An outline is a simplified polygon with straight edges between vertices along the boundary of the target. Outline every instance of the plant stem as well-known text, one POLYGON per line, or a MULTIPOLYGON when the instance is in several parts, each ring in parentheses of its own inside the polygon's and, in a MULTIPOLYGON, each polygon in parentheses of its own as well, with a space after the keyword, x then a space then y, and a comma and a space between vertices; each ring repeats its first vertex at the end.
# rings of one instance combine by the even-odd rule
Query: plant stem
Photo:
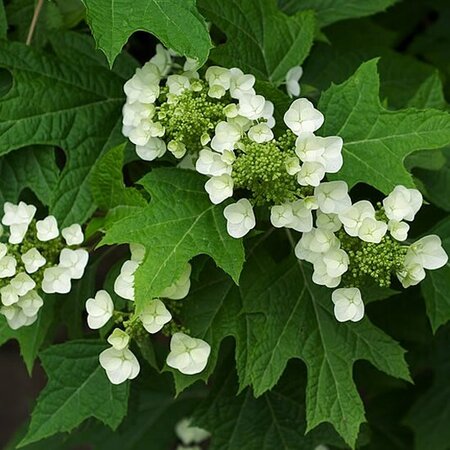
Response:
POLYGON ((33 36, 39 16, 42 9, 43 4, 44 0, 38 0, 36 5, 31 23, 26 41, 26 45, 30 45, 32 40, 33 36))

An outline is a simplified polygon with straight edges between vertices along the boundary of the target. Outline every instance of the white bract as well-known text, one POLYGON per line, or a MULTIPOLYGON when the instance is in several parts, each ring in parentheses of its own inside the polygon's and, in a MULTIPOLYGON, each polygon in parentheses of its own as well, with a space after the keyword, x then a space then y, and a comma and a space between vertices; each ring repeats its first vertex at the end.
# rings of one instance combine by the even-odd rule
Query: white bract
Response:
POLYGON ((334 312, 336 319, 340 322, 352 321, 355 322, 360 321, 364 315, 364 304, 361 297, 361 291, 357 288, 341 288, 333 291, 332 296, 332 300, 334 304, 334 312))
POLYGON ((215 128, 215 132, 214 136, 211 141, 211 148, 219 152, 223 152, 225 150, 233 150, 236 144, 241 137, 241 128, 236 123, 232 123, 223 121, 217 124, 215 128))
POLYGON ((44 219, 36 222, 37 236, 39 240, 44 242, 52 240, 59 236, 59 231, 57 221, 54 216, 49 216, 44 219))
POLYGON ((245 117, 250 120, 255 120, 261 117, 265 104, 265 99, 262 95, 248 94, 242 94, 239 98, 239 104, 238 111, 241 116, 245 117))
POLYGON ((10 284, 18 296, 22 297, 35 288, 36 284, 34 280, 27 274, 23 272, 19 272, 10 282, 10 284))
POLYGON ((175 428, 175 432, 177 436, 184 445, 188 445, 200 443, 208 439, 211 435, 209 432, 201 428, 192 425, 192 420, 188 418, 184 418, 176 424, 175 428))
POLYGON ((390 233, 393 238, 399 241, 405 241, 407 238, 410 226, 405 222, 398 221, 394 220, 389 220, 388 225, 388 229, 390 233))
POLYGON ((331 182, 325 182, 316 187, 314 191, 314 195, 317 201, 320 210, 324 213, 329 214, 331 213, 338 214, 348 209, 351 205, 351 200, 348 194, 348 185, 343 181, 333 181, 331 182))
POLYGON ((144 145, 136 145, 136 152, 138 156, 142 159, 146 161, 151 161, 164 155, 166 151, 166 146, 165 142, 161 139, 157 137, 150 137, 144 145))
POLYGON ((292 132, 298 136, 304 132, 313 132, 320 128, 324 121, 324 117, 320 111, 316 110, 311 102, 303 97, 293 102, 284 116, 284 123, 290 128, 292 132))
POLYGON ((299 81, 303 74, 303 70, 301 66, 294 66, 287 72, 286 77, 286 90, 288 94, 291 98, 294 97, 298 97, 300 94, 300 86, 299 81))
POLYGON ((166 360, 167 365, 178 370, 182 373, 188 375, 196 374, 202 372, 206 367, 211 350, 210 344, 200 339, 190 337, 183 333, 179 332, 172 336, 170 344, 170 352, 166 360))
POLYGON ((400 185, 395 187, 393 191, 383 200, 383 206, 387 217, 392 220, 399 221, 405 220, 410 221, 414 220, 415 214, 418 212, 422 205, 423 199, 421 193, 415 189, 409 189, 400 185))
POLYGON ((182 299, 186 297, 190 289, 191 284, 190 279, 192 268, 190 264, 186 263, 185 267, 181 275, 172 285, 168 287, 161 293, 161 297, 168 298, 173 300, 177 300, 182 299))
POLYGON ((16 272, 17 261, 16 260, 13 256, 7 255, 0 259, 0 279, 3 278, 8 278, 14 276, 16 272))
POLYGON ((46 260, 36 248, 32 248, 21 256, 22 261, 24 264, 26 272, 30 274, 34 273, 46 264, 46 260))
POLYGON ((45 269, 44 273, 44 277, 42 283, 42 289, 44 292, 49 294, 54 293, 66 294, 70 292, 71 288, 71 278, 70 271, 65 268, 56 266, 45 269))
POLYGON ((89 253, 84 249, 78 249, 74 250, 65 248, 61 251, 60 256, 59 266, 68 270, 72 279, 81 279, 83 275, 88 262, 89 257, 89 253))
POLYGON ((236 68, 232 68, 229 70, 230 76, 230 94, 232 98, 239 99, 242 95, 247 94, 255 94, 253 87, 256 81, 254 76, 250 74, 244 74, 240 69, 236 68))
POLYGON ((316 216, 316 227, 334 232, 336 232, 342 227, 342 223, 337 214, 326 214, 321 211, 317 211, 316 216))
POLYGON ((19 295, 12 285, 8 283, 8 285, 2 287, 0 290, 1 301, 3 305, 8 306, 9 306, 18 302, 19 300, 19 295))
POLYGON ((207 148, 205 148, 200 151, 199 156, 196 163, 196 169, 199 173, 210 176, 220 176, 226 174, 231 176, 232 168, 232 164, 233 160, 231 158, 231 164, 229 158, 231 151, 225 150, 223 154, 212 151, 207 148))
POLYGON ((21 224, 16 224, 10 225, 9 230, 10 230, 10 234, 8 242, 11 244, 21 244, 23 241, 26 234, 28 230, 28 224, 23 223, 21 224))
POLYGON ((433 270, 443 267, 448 261, 448 255, 442 247, 442 242, 438 235, 429 235, 420 239, 411 245, 408 251, 406 258, 410 255, 414 260, 421 264, 424 269, 433 270))
POLYGON ((225 208, 223 213, 225 218, 227 219, 227 230, 230 236, 236 238, 240 238, 244 236, 252 229, 256 226, 256 221, 252 206, 248 199, 243 198, 234 203, 229 205, 225 208))
POLYGON ((108 292, 104 290, 99 290, 96 294, 94 298, 89 298, 86 302, 85 306, 88 314, 87 319, 88 326, 92 329, 98 329, 103 327, 111 318, 113 316, 114 306, 112 299, 108 292))
POLYGON ((165 306, 163 302, 158 299, 153 299, 147 304, 142 311, 139 316, 144 327, 149 333, 153 334, 159 332, 163 327, 167 323, 172 319, 172 316, 165 306))
POLYGON ((252 140, 258 143, 268 142, 274 138, 274 135, 270 127, 265 123, 260 123, 253 126, 248 130, 248 137, 252 140))
POLYGON ((130 336, 124 331, 118 328, 115 328, 110 336, 108 337, 107 342, 115 349, 119 351, 122 351, 128 347, 130 340, 130 336))
POLYGON ((129 300, 134 301, 134 274, 138 267, 139 267, 139 263, 135 261, 129 260, 124 263, 121 268, 121 271, 114 284, 114 290, 116 294, 125 299, 129 300))
POLYGON ((358 237, 362 240, 366 242, 376 243, 380 243, 382 239, 385 235, 388 227, 386 223, 382 221, 377 220, 371 217, 366 217, 362 222, 359 228, 358 233, 358 237))
POLYGON ((233 188, 234 184, 233 179, 230 175, 224 173, 223 175, 211 177, 205 184, 205 189, 208 194, 210 199, 213 204, 219 204, 225 200, 233 195, 233 188))
POLYGON ((35 206, 20 202, 17 206, 9 202, 4 202, 4 215, 2 219, 2 224, 7 226, 23 224, 28 225, 30 224, 37 210, 35 206))
POLYGON ((160 92, 159 82, 160 84, 160 73, 158 67, 151 62, 147 62, 142 68, 138 68, 132 78, 125 83, 124 87, 124 91, 129 102, 154 103, 158 97, 160 92))
POLYGON ((341 221, 347 234, 351 236, 357 236, 364 219, 368 218, 375 219, 375 210, 372 204, 369 201, 364 200, 357 202, 350 207, 341 212, 338 216, 340 221, 341 221))
POLYGON ((99 359, 101 365, 105 370, 107 376, 111 383, 117 385, 122 383, 129 379, 133 379, 136 378, 140 371, 140 366, 138 361, 134 354, 127 348, 120 350, 113 347, 105 350, 100 354, 99 359))

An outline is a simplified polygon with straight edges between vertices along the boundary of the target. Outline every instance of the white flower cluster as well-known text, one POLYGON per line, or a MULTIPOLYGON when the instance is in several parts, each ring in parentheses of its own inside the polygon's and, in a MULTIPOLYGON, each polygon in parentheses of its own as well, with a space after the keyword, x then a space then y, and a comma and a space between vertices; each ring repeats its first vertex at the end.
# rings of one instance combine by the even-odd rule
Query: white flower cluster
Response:
POLYGON ((182 443, 182 445, 177 446, 177 450, 201 450, 201 447, 196 444, 200 444, 210 438, 211 434, 207 431, 201 428, 192 425, 192 420, 189 418, 184 418, 176 424, 175 428, 175 432, 178 438, 182 443))
POLYGON ((39 291, 49 294, 55 293, 66 294, 71 291, 71 281, 82 277, 90 255, 85 249, 77 248, 85 239, 80 225, 76 224, 61 230, 62 239, 55 217, 49 216, 41 220, 35 221, 36 207, 22 202, 17 205, 7 202, 4 205, 4 214, 2 218, 2 224, 8 228, 8 232, 1 227, 2 235, 8 238, 7 242, 0 243, 0 290, 1 304, 0 313, 5 316, 10 327, 14 329, 33 324, 38 317, 38 313, 44 302, 39 291))
MULTIPOLYGON (((138 374, 140 370, 139 362, 129 348, 130 341, 132 337, 132 326, 136 321, 141 323, 143 328, 150 334, 158 333, 168 323, 172 320, 172 316, 161 299, 152 299, 138 315, 133 314, 129 322, 130 330, 124 331, 116 327, 107 340, 111 346, 100 354, 100 364, 104 368, 109 379, 114 384, 119 384, 129 379, 134 379, 138 374)), ((183 333, 173 333, 170 344, 170 352, 167 358, 167 365, 176 369, 185 374, 195 374, 203 371, 207 364, 211 348, 204 340, 192 338, 183 333)), ((135 296, 134 287, 134 275, 145 256, 145 248, 138 244, 130 244, 131 258, 123 264, 119 275, 115 281, 114 288, 115 293, 126 300, 134 301, 135 296)), ((100 289, 93 298, 89 298, 86 302, 87 320, 88 326, 92 329, 99 329, 106 325, 114 315, 114 303, 108 292, 100 289)), ((191 265, 186 263, 186 268, 178 279, 161 293, 160 297, 175 300, 186 298, 190 288, 191 265)))
MULTIPOLYGON (((419 191, 398 185, 383 201, 383 208, 378 213, 370 202, 363 200, 352 204, 347 185, 344 181, 334 181, 321 184, 315 188, 313 198, 301 200, 293 204, 287 204, 282 207, 276 206, 272 208, 272 223, 276 226, 290 226, 303 234, 295 249, 296 258, 312 263, 314 268, 313 281, 317 284, 335 288, 340 285, 342 276, 349 270, 350 259, 348 254, 341 246, 341 242, 336 233, 342 228, 346 235, 368 243, 380 244, 387 233, 396 241, 402 242, 406 240, 409 226, 405 221, 412 221, 422 205, 422 197, 419 191), (312 211, 316 210, 315 226, 314 228, 312 211), (295 209, 301 210, 303 215, 295 214, 295 209), (295 227, 292 227, 293 217, 296 217, 295 227), (303 205, 308 201, 308 206, 303 205)), ((397 276, 405 288, 418 283, 425 278, 424 269, 436 269, 446 264, 448 259, 438 236, 430 235, 419 240, 407 247, 406 255, 403 259, 403 266, 397 272, 397 276)), ((359 289, 354 287, 336 289, 331 296, 335 307, 335 315, 338 321, 358 321, 364 316, 364 306, 359 289)))

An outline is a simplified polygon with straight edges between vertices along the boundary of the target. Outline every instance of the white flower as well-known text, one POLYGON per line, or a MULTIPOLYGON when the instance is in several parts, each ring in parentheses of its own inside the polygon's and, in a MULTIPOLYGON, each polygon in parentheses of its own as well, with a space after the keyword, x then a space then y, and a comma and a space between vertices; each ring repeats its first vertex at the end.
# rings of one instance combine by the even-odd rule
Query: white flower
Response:
POLYGON ((40 253, 36 248, 32 248, 21 256, 22 261, 24 264, 26 272, 30 273, 30 274, 34 273, 46 264, 46 260, 40 253))
POLYGON ((351 321, 356 322, 361 320, 364 315, 364 304, 361 297, 361 291, 357 288, 340 288, 332 292, 332 300, 334 304, 334 312, 336 319, 340 322, 351 321))
POLYGON ((123 125, 122 132, 125 136, 129 136, 129 135, 132 130, 140 125, 141 121, 147 121, 152 119, 155 115, 156 111, 156 107, 152 104, 136 102, 131 103, 127 101, 124 105, 122 109, 122 116, 123 114, 122 123, 123 125))
POLYGON ((9 202, 4 202, 4 215, 2 219, 2 223, 7 226, 23 224, 29 225, 31 222, 36 212, 36 207, 32 205, 28 205, 24 202, 20 202, 17 206, 9 202))
POLYGON ((405 187, 400 185, 395 187, 393 191, 383 200, 383 204, 386 215, 389 219, 399 221, 405 220, 410 221, 414 220, 415 215, 421 207, 423 200, 421 193, 415 189, 408 189, 405 187))
POLYGON ((96 294, 94 298, 89 298, 85 304, 86 310, 88 314, 87 319, 88 326, 92 329, 100 329, 110 320, 113 315, 114 308, 114 304, 108 292, 104 290, 99 290, 96 294))
POLYGON ((248 130, 248 137, 252 140, 258 143, 262 143, 267 142, 273 139, 274 135, 270 127, 265 123, 260 123, 253 126, 248 130))
POLYGON ((228 90, 230 87, 231 75, 229 70, 225 68, 217 66, 211 66, 206 70, 205 77, 206 81, 208 82, 209 86, 218 86, 222 87, 224 91, 228 90))
POLYGON ((448 255, 442 247, 442 242, 438 235, 428 235, 413 243, 408 250, 408 253, 412 254, 417 261, 426 269, 433 270, 443 267, 448 261, 448 255))
POLYGON ((62 267, 56 266, 58 267, 52 267, 45 269, 44 273, 44 277, 42 283, 42 289, 44 292, 49 294, 54 293, 66 294, 70 292, 71 288, 71 280, 70 271, 62 267))
POLYGON ((210 345, 204 341, 200 339, 190 337, 183 333, 178 332, 172 336, 170 344, 170 352, 167 358, 167 365, 178 370, 182 373, 188 375, 196 374, 202 372, 206 367, 211 350, 210 345))
POLYGON ((297 180, 300 185, 305 186, 318 186, 325 175, 325 167, 319 162, 311 162, 307 161, 302 165, 300 170, 297 175, 297 180))
POLYGON ((153 334, 159 332, 163 327, 167 323, 172 319, 172 316, 165 306, 163 302, 157 299, 153 299, 147 304, 142 311, 139 316, 144 327, 149 333, 153 334))
POLYGON ((399 241, 404 241, 407 239, 408 233, 410 226, 405 222, 401 222, 393 220, 389 220, 388 225, 388 229, 390 232, 391 236, 395 239, 399 241))
POLYGON ((325 182, 316 187, 315 186, 314 195, 317 201, 320 210, 324 213, 328 214, 333 213, 337 214, 345 210, 351 206, 351 200, 348 194, 348 185, 343 181, 333 181, 331 182, 325 182))
POLYGON ((164 126, 159 122, 146 121, 142 121, 139 125, 131 130, 128 137, 132 143, 139 147, 145 147, 148 142, 153 138, 158 138, 164 136, 165 130, 164 126))
POLYGON ((375 209, 369 201, 363 200, 355 203, 350 208, 346 209, 339 214, 339 218, 343 225, 347 234, 351 236, 357 236, 364 219, 368 218, 375 219, 375 209))
POLYGON ((236 144, 239 140, 241 136, 241 128, 235 122, 231 123, 222 121, 217 124, 215 128, 215 134, 211 142, 211 148, 219 152, 223 152, 225 150, 233 150, 236 144))
POLYGON ((116 294, 125 299, 129 300, 134 301, 134 274, 139 266, 138 262, 129 260, 125 262, 121 267, 121 271, 114 284, 114 290, 116 294))
POLYGON ((140 264, 144 261, 145 255, 146 250, 144 245, 135 243, 130 243, 131 260, 136 262, 140 264))
POLYGON ((175 428, 175 432, 177 436, 184 445, 194 444, 203 442, 211 436, 209 432, 201 428, 197 427, 191 425, 192 421, 188 418, 184 418, 176 424, 175 428))
POLYGON ((163 291, 160 295, 161 297, 168 298, 173 300, 177 300, 185 298, 188 294, 191 285, 190 278, 192 268, 190 264, 186 263, 184 270, 180 277, 170 286, 163 291))
POLYGON ((84 235, 81 226, 78 224, 74 224, 70 226, 63 229, 62 228, 61 234, 65 240, 67 245, 72 246, 76 245, 80 245, 84 240, 84 235))
MULTIPOLYGON (((232 165, 222 158, 221 154, 212 151, 207 148, 205 148, 200 151, 198 159, 196 163, 196 170, 200 173, 205 175, 214 176, 218 176, 226 174, 231 176, 232 169, 232 165)), ((225 150, 224 153, 229 151, 225 150)))
POLYGON ((274 104, 270 101, 266 100, 262 113, 261 118, 266 119, 266 124, 272 129, 275 125, 275 120, 273 116, 274 110, 274 104))
POLYGON ((319 285, 322 285, 331 288, 337 287, 341 281, 341 276, 333 277, 329 275, 326 265, 321 258, 317 258, 314 262, 314 270, 312 278, 313 282, 319 285))
POLYGON ((181 94, 186 90, 190 88, 190 83, 189 78, 183 75, 170 75, 167 79, 167 85, 169 89, 169 93, 179 96, 181 94))
POLYGON ((320 211, 317 211, 316 220, 316 227, 322 229, 328 230, 333 232, 337 232, 341 228, 342 224, 337 214, 326 214, 320 211))
POLYGON ((8 242, 12 244, 18 244, 22 243, 25 236, 28 230, 28 224, 23 223, 21 224, 16 224, 10 225, 9 230, 10 230, 10 234, 8 242))
POLYGON ((313 230, 310 232, 304 233, 294 249, 295 254, 298 259, 307 261, 313 263, 320 257, 320 254, 314 252, 310 249, 310 245, 314 238, 314 234, 313 230))
POLYGON ((154 64, 158 69, 161 76, 165 77, 170 70, 172 65, 172 60, 170 51, 160 44, 157 44, 156 49, 156 54, 150 59, 150 63, 154 64))
POLYGON ((234 184, 233 179, 229 174, 224 174, 219 176, 215 176, 209 179, 205 184, 205 189, 209 196, 211 202, 215 204, 219 204, 225 200, 233 195, 233 186, 234 184))
POLYGON ((261 117, 266 101, 264 97, 260 95, 250 94, 242 94, 239 98, 239 106, 238 110, 240 115, 250 120, 255 120, 261 117))
POLYGON ((130 336, 124 331, 118 328, 115 328, 112 333, 108 338, 107 340, 110 345, 115 349, 121 351, 127 348, 129 344, 130 338, 130 336))
POLYGON ((271 208, 271 214, 270 218, 272 225, 278 228, 285 227, 289 225, 293 220, 293 211, 291 203, 285 203, 281 205, 276 205, 271 208))
POLYGON ((327 274, 332 277, 339 277, 343 275, 347 271, 349 263, 349 259, 348 255, 344 250, 340 249, 331 249, 323 255, 323 261, 326 267, 327 274))
POLYGON ((300 86, 299 81, 303 74, 303 70, 301 66, 294 66, 287 72, 286 77, 286 90, 288 94, 291 98, 294 97, 298 97, 300 94, 300 86))
POLYGON ((59 231, 57 221, 54 216, 49 216, 44 219, 36 222, 37 238, 41 241, 45 242, 54 239, 59 236, 59 231))
POLYGON ((154 103, 159 95, 160 89, 159 85, 160 81, 160 73, 158 67, 154 64, 148 61, 142 68, 138 68, 132 78, 125 83, 124 88, 125 93, 129 102, 154 103))
POLYGON ((99 360, 101 365, 105 370, 107 376, 111 383, 117 385, 123 383, 128 379, 132 379, 136 378, 140 371, 140 366, 138 361, 134 354, 127 348, 119 350, 112 347, 105 350, 99 355, 99 360))
POLYGON ((2 243, 0 243, 0 259, 4 257, 5 256, 6 256, 8 249, 6 244, 2 243))
POLYGON ((255 227, 256 221, 252 206, 248 199, 243 198, 234 203, 229 205, 225 208, 223 213, 225 218, 227 219, 227 230, 230 236, 236 238, 240 238, 246 235, 249 231, 255 227))
POLYGON ((30 290, 25 296, 21 296, 17 304, 21 309, 24 315, 28 317, 29 319, 33 319, 33 322, 43 304, 44 304, 43 300, 38 294, 35 290, 30 290))
POLYGON ((300 232, 308 232, 312 230, 313 226, 313 222, 312 211, 309 204, 305 199, 301 199, 296 201, 291 204, 292 208, 293 217, 291 222, 286 225, 288 227, 300 232))
POLYGON ((152 161, 157 158, 161 157, 165 154, 166 150, 166 146, 165 142, 161 139, 157 137, 150 137, 145 145, 136 145, 136 152, 138 156, 142 159, 146 161, 152 161))
POLYGON ((406 288, 416 285, 421 282, 425 278, 426 274, 421 261, 417 258, 413 254, 408 252, 405 258, 403 266, 396 274, 403 287, 406 288))
POLYGON ((84 249, 78 249, 74 250, 65 248, 60 252, 60 257, 59 266, 68 270, 72 279, 81 279, 83 275, 89 259, 89 253, 84 249))
POLYGON ((313 132, 320 128, 324 122, 324 118, 321 112, 315 109, 312 103, 308 100, 304 98, 300 98, 293 102, 284 116, 284 123, 290 128, 292 132, 298 136, 304 132, 313 132))
POLYGON ((7 321, 10 328, 16 330, 24 326, 28 326, 34 323, 37 319, 37 315, 29 317, 23 312, 22 308, 16 304, 9 306, 3 306, 0 308, 0 312, 4 315, 7 321))
POLYGON ((19 272, 10 282, 10 284, 19 296, 24 296, 30 291, 35 288, 36 284, 34 280, 30 276, 24 272, 19 272))
POLYGON ((167 144, 167 148, 177 159, 181 159, 186 154, 187 150, 186 146, 181 142, 173 140, 172 140, 167 144))
POLYGON ((387 231, 387 225, 385 222, 377 220, 371 217, 366 217, 359 228, 358 233, 358 237, 362 240, 366 242, 376 243, 380 243, 382 239, 385 235, 387 231))
POLYGON ((16 272, 16 267, 17 263, 15 258, 13 256, 7 255, 0 259, 0 279, 3 278, 8 278, 14 276, 16 272))
POLYGON ((331 231, 322 229, 314 229, 310 232, 312 233, 312 238, 309 243, 309 250, 315 253, 325 253, 333 249, 338 249, 340 246, 340 242, 338 238, 331 231))
POLYGON ((255 83, 255 76, 248 74, 244 74, 240 69, 236 68, 232 68, 229 70, 230 76, 230 94, 232 98, 239 99, 241 95, 246 94, 255 94, 253 87, 255 83))
POLYGON ((12 305, 18 302, 19 300, 19 295, 11 284, 8 284, 0 289, 1 301, 3 305, 8 306, 12 305))
POLYGON ((297 157, 293 156, 289 157, 287 157, 285 161, 286 170, 289 175, 296 175, 301 170, 300 161, 297 157))

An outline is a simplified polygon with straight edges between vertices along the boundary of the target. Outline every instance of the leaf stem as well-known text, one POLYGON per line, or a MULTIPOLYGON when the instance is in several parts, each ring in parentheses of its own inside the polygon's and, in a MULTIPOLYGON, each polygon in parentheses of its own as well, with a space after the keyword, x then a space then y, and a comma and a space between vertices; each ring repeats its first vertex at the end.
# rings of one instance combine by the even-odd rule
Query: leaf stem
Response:
POLYGON ((38 0, 36 5, 32 19, 28 33, 26 41, 26 45, 30 45, 32 40, 33 36, 39 16, 42 9, 43 4, 44 0, 38 0))

